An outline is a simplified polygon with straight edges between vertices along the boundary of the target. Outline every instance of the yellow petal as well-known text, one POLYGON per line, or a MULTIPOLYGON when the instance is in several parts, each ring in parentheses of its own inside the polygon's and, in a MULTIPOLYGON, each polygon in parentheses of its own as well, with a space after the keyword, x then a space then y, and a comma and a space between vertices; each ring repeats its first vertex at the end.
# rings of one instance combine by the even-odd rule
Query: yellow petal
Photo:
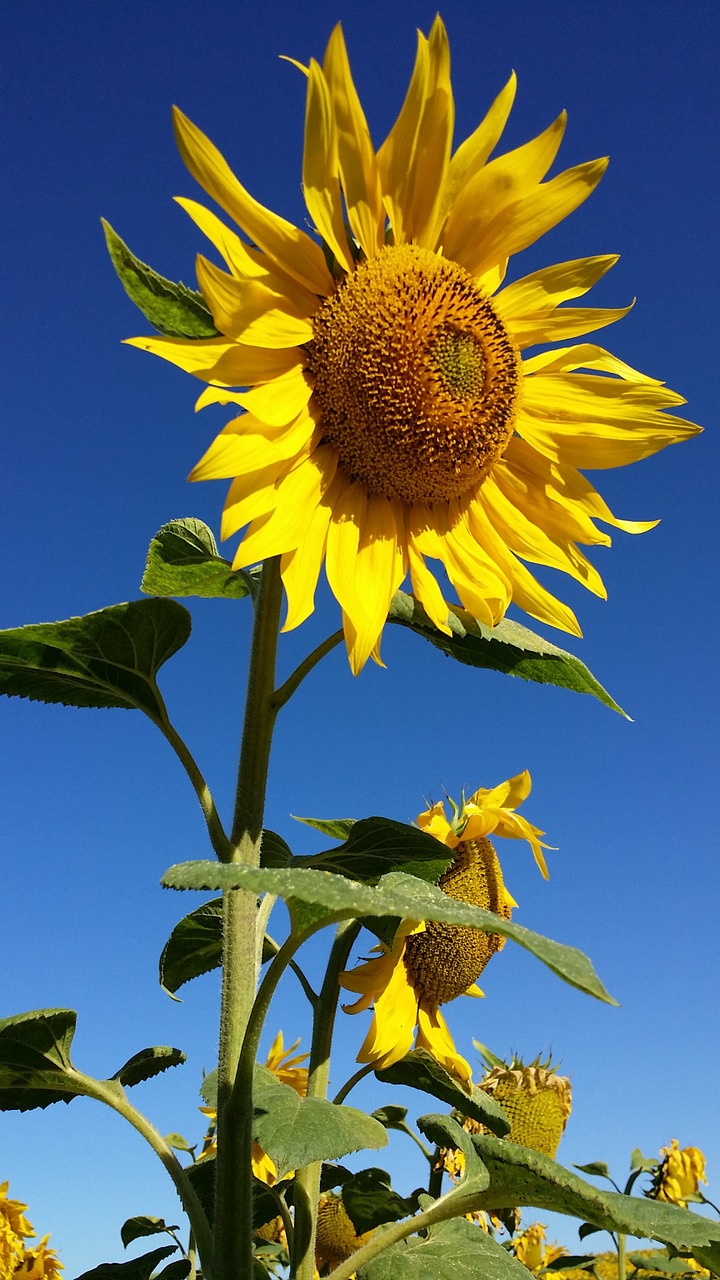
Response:
POLYGON ((360 534, 365 518, 367 503, 367 493, 364 485, 358 481, 348 484, 340 494, 334 506, 328 531, 326 561, 326 573, 331 589, 342 609, 350 618, 357 629, 361 629, 366 617, 363 603, 359 595, 355 576, 360 534))
POLYGON ((238 548, 233 563, 233 568, 240 568, 295 549, 300 543, 309 519, 332 477, 329 473, 330 456, 335 451, 327 450, 328 457, 316 457, 320 450, 315 450, 314 454, 289 471, 279 482, 276 509, 267 517, 261 517, 253 521, 238 548))
POLYGON ((309 316, 317 309, 318 299, 313 299, 305 315, 287 298, 255 280, 241 282, 221 271, 200 255, 197 261, 198 282, 213 317, 214 325, 224 334, 244 344, 274 348, 294 347, 312 339, 313 329, 309 316))
POLYGON ((335 114, 339 165, 351 229, 366 257, 374 257, 385 244, 384 228, 385 220, 377 163, 366 120, 352 78, 341 26, 338 24, 332 32, 326 51, 323 66, 325 77, 330 89, 335 114))
POLYGON ((454 112, 450 75, 449 48, 445 28, 437 16, 427 40, 419 31, 415 65, 405 101, 393 128, 377 154, 385 203, 396 244, 411 242, 434 248, 435 223, 442 196, 451 147, 454 112))
POLYGON ((281 573, 287 597, 287 614, 282 630, 288 631, 300 625, 314 611, 314 596, 326 549, 328 527, 333 506, 345 481, 336 475, 310 517, 304 536, 296 549, 283 555, 281 562, 281 573))
POLYGON ((269 255, 284 271, 314 294, 326 296, 333 290, 333 282, 325 263, 321 248, 303 232, 261 205, 243 188, 220 153, 201 131, 188 120, 179 109, 174 108, 174 121, 178 147, 186 165, 198 182, 241 227, 248 237, 269 255))
POLYGON ((538 189, 538 185, 549 169, 558 151, 566 125, 566 116, 563 112, 545 131, 524 145, 495 159, 481 169, 464 185, 448 215, 443 234, 444 252, 476 275, 480 273, 482 259, 480 248, 490 227, 511 208, 530 193, 538 189))
POLYGON ((463 253, 462 264, 473 274, 480 274, 496 263, 528 247, 575 210, 592 192, 602 177, 607 166, 607 159, 599 159, 565 171, 549 181, 534 188, 528 195, 503 209, 482 231, 481 236, 463 253))
POLYGON ((163 358, 204 381, 216 383, 222 386, 246 386, 268 381, 302 367, 306 360, 306 354, 297 347, 273 350, 262 347, 241 346, 226 337, 187 340, 182 338, 164 337, 141 337, 126 340, 126 344, 149 352, 163 358))
POLYGON ((607 594, 599 573, 571 541, 555 538, 547 530, 531 521, 522 509, 512 503, 490 475, 483 484, 483 496, 485 509, 493 525, 510 550, 524 560, 554 568, 566 573, 575 578, 596 595, 604 599, 607 594))
POLYGON ((660 413, 646 413, 642 415, 630 404, 624 411, 618 406, 606 415, 616 421, 595 421, 584 424, 577 422, 550 422, 532 414, 521 412, 516 423, 516 430, 530 445, 548 458, 568 466, 586 469, 604 469, 622 466, 652 455, 662 449, 697 434, 700 428, 686 420, 660 413))
POLYGON ((544 312, 535 312, 525 316, 516 316, 508 324, 509 332, 520 350, 545 342, 554 342, 584 335, 599 330, 625 317, 634 306, 634 302, 623 308, 569 308, 565 307, 544 312))
POLYGON ((348 646, 350 662, 354 675, 359 673, 376 645, 384 627, 392 598, 405 576, 406 568, 403 550, 404 530, 404 514, 400 503, 390 501, 382 495, 369 495, 360 534, 354 572, 356 594, 361 601, 365 615, 362 625, 358 625, 357 614, 351 617, 354 633, 353 643, 348 646))
POLYGON ((306 372, 295 370, 285 376, 276 379, 237 396, 237 402, 261 421, 271 426, 280 425, 292 421, 307 408, 312 392, 312 385, 306 372))
POLYGON ((431 1006, 425 1001, 421 1001, 418 1011, 418 1022, 417 1047, 426 1049, 452 1075, 467 1089, 471 1084, 472 1072, 470 1065, 457 1051, 448 1027, 437 1006, 431 1006))
POLYGON ((313 434, 316 425, 306 412, 302 412, 288 425, 271 427, 249 414, 243 414, 228 423, 190 474, 191 481, 229 478, 260 470, 274 463, 278 464, 297 455, 313 434))
POLYGON ((443 843, 447 843, 450 847, 454 847, 458 842, 451 827, 446 818, 443 803, 439 802, 419 815, 416 820, 416 824, 420 830, 424 831, 443 843))
POLYGON ((443 244, 444 240, 441 229, 446 217, 454 205, 461 190, 482 169, 501 136, 514 101, 517 82, 514 71, 504 88, 497 96, 484 118, 474 131, 458 148, 450 160, 442 197, 438 210, 436 242, 443 244))
POLYGON ((597 529, 577 490, 577 500, 571 490, 565 491, 557 467, 535 451, 518 437, 514 437, 501 460, 493 469, 493 480, 513 506, 523 511, 527 518, 553 538, 566 542, 573 541, 591 545, 611 545, 610 535, 597 529))
POLYGON ((468 504, 467 511, 470 528, 492 558, 502 569, 511 583, 513 600, 529 615, 558 628, 578 636, 582 634, 573 611, 550 594, 509 550, 503 540, 499 537, 490 521, 484 505, 481 489, 479 494, 468 504))
POLYGON ((407 548, 413 594, 424 609, 433 625, 447 635, 452 635, 448 622, 449 611, 438 582, 426 565, 423 556, 417 549, 410 535, 407 548))
POLYGON ((306 105, 303 183, 305 203, 317 229, 341 266, 349 272, 353 265, 345 230, 339 180, 339 165, 335 122, 329 90, 318 63, 313 58, 310 63, 306 105))
POLYGON ((509 321, 516 316, 526 316, 535 310, 543 312, 560 304, 586 294, 618 260, 618 255, 600 255, 593 257, 568 261, 537 271, 514 282, 497 294, 494 300, 504 318, 509 321))

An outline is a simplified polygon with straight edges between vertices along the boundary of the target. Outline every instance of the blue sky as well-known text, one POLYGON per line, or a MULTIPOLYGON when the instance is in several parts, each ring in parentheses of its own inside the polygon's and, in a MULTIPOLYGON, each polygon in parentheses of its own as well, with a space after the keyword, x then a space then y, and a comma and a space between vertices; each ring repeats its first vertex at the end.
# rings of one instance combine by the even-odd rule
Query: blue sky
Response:
MULTIPOLYGON (((587 698, 453 665, 410 634, 387 632, 384 670, 369 666, 356 680, 337 650, 308 681, 279 721, 268 800, 268 822, 302 852, 319 846, 288 815, 415 817, 425 797, 490 786, 528 767, 534 786, 524 811, 558 847, 546 885, 525 845, 497 842, 520 923, 587 951, 621 1008, 603 1007, 566 986, 510 944, 484 974, 484 1002, 461 1001, 447 1010, 461 1052, 477 1037, 499 1053, 552 1050, 575 1085, 575 1106, 559 1156, 565 1164, 603 1159, 623 1178, 631 1147, 652 1155, 674 1136, 707 1152, 711 1197, 720 1177, 716 784, 717 488, 718 217, 716 55, 720 12, 715 3, 467 2, 452 0, 442 10, 451 40, 458 140, 470 132, 515 67, 520 87, 502 149, 533 137, 566 106, 570 117, 560 167, 610 153, 610 169, 590 202, 512 264, 514 278, 554 261, 618 251, 621 261, 594 293, 593 305, 638 304, 604 339, 613 352, 681 392, 705 435, 636 466, 595 477, 610 506, 625 518, 663 518, 658 529, 594 554, 610 593, 606 604, 564 582, 555 584, 582 619, 584 640, 568 642, 633 717, 631 724, 587 698)), ((0 482, 5 535, 0 627, 63 618, 137 596, 147 543, 166 519, 196 514, 218 530, 223 485, 187 486, 185 476, 224 421, 221 409, 193 416, 196 383, 120 342, 148 328, 122 293, 105 254, 98 218, 105 215, 142 259, 192 285, 200 236, 171 197, 201 197, 174 149, 169 108, 174 101, 216 142, 253 195, 295 222, 305 221, 300 184, 304 82, 278 55, 320 56, 334 22, 342 19, 358 88, 378 143, 396 117, 413 63, 415 26, 430 29, 432 3, 203 3, 57 4, 26 0, 5 10, 2 54, 4 319, 6 449, 0 482)), ((172 754, 140 714, 68 710, 11 700, 0 706, 2 1015, 55 1005, 77 1008, 76 1064, 107 1076, 145 1044, 174 1044, 188 1052, 188 1065, 134 1092, 160 1130, 201 1136, 196 1089, 214 1058, 219 982, 208 974, 173 1004, 156 984, 156 961, 172 925, 199 900, 161 890, 158 879, 170 863, 207 854, 201 815, 172 754)), ((68 1277, 121 1254, 118 1227, 134 1213, 176 1216, 174 1194, 156 1160, 116 1117, 85 1100, 22 1116, 0 1115, 0 1174, 62 1255, 68 1277)), ((232 799, 249 627, 246 605, 193 604, 193 638, 161 678, 167 700, 226 813, 232 799)), ((287 671, 338 623, 336 602, 320 591, 316 615, 282 642, 281 669, 287 671)), ((271 1014, 266 1038, 309 1034, 297 987, 287 986, 271 1014)), ((337 1088, 351 1074, 365 1021, 345 1018, 332 1071, 337 1088)), ((396 1142, 386 1160, 401 1191, 420 1180, 411 1147, 396 1142)), ((372 1108, 392 1098, 376 1085, 349 1098, 372 1108)), ((572 1248, 578 1243, 569 1219, 553 1233, 572 1248)), ((406 1096, 414 1115, 433 1108, 420 1095, 406 1096)), ((307 963, 317 973, 323 948, 315 947, 307 963)))

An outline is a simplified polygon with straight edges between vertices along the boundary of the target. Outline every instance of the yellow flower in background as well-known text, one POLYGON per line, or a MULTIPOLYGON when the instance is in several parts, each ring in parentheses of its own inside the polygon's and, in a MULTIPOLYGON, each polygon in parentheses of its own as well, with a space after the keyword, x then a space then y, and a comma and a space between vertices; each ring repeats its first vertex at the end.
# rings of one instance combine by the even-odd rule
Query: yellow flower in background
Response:
MULTIPOLYGON (((502 935, 434 921, 403 921, 397 929, 391 948, 381 944, 373 949, 381 954, 340 975, 340 986, 359 995, 359 1000, 344 1009, 355 1014, 373 1006, 373 1020, 357 1060, 385 1068, 402 1059, 414 1044, 425 1049, 466 1087, 470 1084, 472 1073, 469 1063, 457 1051, 439 1006, 461 995, 483 996, 476 981, 493 955, 505 945, 502 935)), ((478 790, 470 800, 455 808, 455 817, 449 822, 440 803, 417 817, 418 825, 454 851, 453 861, 437 883, 450 897, 485 908, 508 920, 516 903, 506 888, 495 850, 483 832, 487 830, 529 841, 544 876, 548 876, 539 838, 543 833, 513 812, 515 807, 530 792, 530 777, 526 771, 498 787, 478 790)))
POLYGON ((5 1181, 0 1186, 0 1278, 3 1280, 7 1277, 12 1276, 23 1255, 25 1238, 34 1237, 36 1233, 25 1215, 28 1205, 8 1197, 9 1182, 5 1181))
POLYGON ((661 1148, 660 1154, 664 1157, 650 1194, 655 1198, 687 1208, 687 1200, 698 1196, 700 1182, 707 1184, 707 1178, 705 1174, 706 1162, 705 1157, 700 1149, 693 1147, 680 1148, 677 1140, 673 1139, 670 1147, 661 1148))
MULTIPOLYGON (((271 1046, 264 1065, 273 1073, 280 1082, 294 1088, 302 1098, 306 1095, 308 1070, 298 1065, 309 1058, 309 1054, 293 1056, 300 1043, 298 1038, 286 1051, 284 1047, 283 1032, 279 1031, 271 1046)), ((272 1159, 257 1142, 253 1142, 252 1155, 252 1171, 254 1176, 269 1185, 274 1185, 277 1179, 277 1167, 272 1159)), ((217 1119, 216 1107, 205 1106, 198 1108, 209 1120, 198 1162, 217 1155, 216 1123, 217 1119)))
POLYGON ((566 1255, 567 1251, 564 1247, 556 1245, 549 1245, 545 1243, 546 1225, 537 1223, 528 1227, 516 1237, 512 1243, 512 1250, 516 1258, 530 1271, 536 1272, 557 1259, 566 1255))
POLYGON ((26 1249, 19 1264, 14 1273, 14 1280, 60 1280, 60 1271, 64 1268, 54 1251, 46 1246, 50 1236, 44 1236, 38 1245, 31 1249, 26 1249))
POLYGON ((438 577, 439 562, 464 608, 488 626, 500 621, 512 600, 534 618, 580 635, 574 613, 539 584, 524 562, 557 568, 604 597, 602 579, 577 545, 609 545, 611 539, 594 521, 637 534, 657 523, 618 520, 578 469, 624 466, 694 434, 699 428, 666 411, 683 403, 682 397, 588 341, 525 356, 526 349, 587 335, 622 317, 629 308, 591 309, 574 306, 618 259, 608 254, 559 263, 504 285, 509 260, 571 214, 593 190, 607 166, 604 158, 579 165, 545 181, 563 137, 565 114, 527 144, 492 159, 515 97, 514 75, 471 135, 453 152, 454 109, 446 28, 437 17, 427 38, 419 32, 416 61, 404 105, 386 139, 376 152, 353 81, 340 25, 331 34, 322 65, 312 59, 307 74, 303 191, 309 215, 323 244, 252 199, 212 143, 178 110, 175 116, 178 145, 191 174, 248 238, 243 240, 201 204, 179 201, 223 258, 227 271, 199 257, 198 281, 220 336, 212 339, 136 338, 132 344, 160 355, 209 384, 197 405, 234 404, 239 410, 193 471, 191 479, 231 479, 221 527, 225 539, 246 528, 233 562, 236 569, 278 555, 289 607, 284 629, 296 628, 312 611, 321 567, 340 606, 351 667, 357 674, 371 654, 376 661, 391 598, 409 573, 412 590, 435 626, 448 633, 448 609, 438 577))

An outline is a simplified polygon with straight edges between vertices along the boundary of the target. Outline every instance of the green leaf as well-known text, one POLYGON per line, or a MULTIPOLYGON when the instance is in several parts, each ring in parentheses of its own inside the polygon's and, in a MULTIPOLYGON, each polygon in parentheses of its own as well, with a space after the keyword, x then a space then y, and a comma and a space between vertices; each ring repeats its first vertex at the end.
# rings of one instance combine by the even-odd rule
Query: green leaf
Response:
POLYGON ((213 532, 204 522, 194 518, 184 518, 171 521, 163 525, 151 541, 141 587, 146 594, 163 597, 187 597, 239 599, 248 595, 250 583, 255 583, 259 570, 239 573, 233 572, 231 563, 219 555, 213 532))
POLYGON ((131 1057, 111 1079, 117 1080, 123 1087, 131 1087, 139 1083, 150 1079, 175 1066, 183 1064, 186 1060, 186 1055, 178 1049, 166 1046, 154 1046, 142 1050, 131 1057))
POLYGON ((467 1116, 485 1125, 500 1137, 509 1133, 511 1126, 502 1108, 493 1098, 478 1087, 473 1085, 472 1095, 468 1095, 457 1082, 427 1050, 419 1048, 410 1051, 404 1058, 391 1066, 375 1072, 377 1078, 385 1083, 409 1086, 427 1093, 461 1112, 463 1116, 467 1116))
POLYGON ((387 1135, 382 1125, 361 1111, 315 1098, 301 1098, 293 1088, 280 1082, 267 1068, 257 1064, 255 1071, 254 1101, 256 1112, 254 1136, 278 1167, 278 1178, 283 1178, 294 1169, 319 1160, 334 1160, 356 1150, 368 1148, 377 1149, 387 1144, 387 1135))
POLYGON ((174 1149, 183 1152, 194 1152, 195 1146, 190 1144, 180 1133, 172 1132, 164 1136, 165 1142, 174 1149))
POLYGON ((491 669, 542 684, 550 684, 581 693, 592 694, 607 707, 626 715, 579 658, 560 648, 516 622, 504 619, 492 630, 462 609, 450 604, 448 623, 452 633, 449 637, 434 627, 420 604, 411 596, 398 590, 392 601, 388 620, 405 626, 456 660, 471 667, 491 669))
POLYGON ((357 1234, 362 1234, 382 1224, 396 1221, 409 1216, 413 1211, 411 1203, 392 1190, 390 1175, 380 1168, 369 1168, 351 1176, 342 1183, 342 1197, 345 1208, 357 1234))
POLYGON ((72 1010, 50 1009, 13 1016, 0 1021, 0 1110, 27 1110, 45 1107, 57 1101, 67 1102, 84 1092, 75 1076, 69 1054, 75 1030, 77 1016, 72 1010))
POLYGON ((362 882, 375 882, 386 873, 399 870, 435 884, 453 859, 453 851, 434 837, 412 826, 382 817, 371 817, 353 823, 347 839, 342 845, 315 855, 293 858, 294 866, 330 871, 362 882))
POLYGON ((679 1250, 692 1252, 701 1264, 716 1272, 720 1269, 720 1223, 670 1204, 599 1189, 548 1158, 528 1149, 492 1137, 474 1136, 473 1143, 490 1172, 490 1187, 482 1196, 482 1208, 526 1206, 552 1210, 585 1220, 599 1228, 658 1241, 679 1250))
POLYGON ((177 1225, 169 1227, 162 1218, 140 1215, 127 1219, 121 1228, 120 1234, 122 1242, 125 1247, 136 1239, 166 1232, 171 1229, 176 1231, 180 1229, 177 1225))
POLYGON ((358 1280, 477 1280, 480 1276, 490 1280, 527 1280, 528 1271, 490 1236, 476 1225, 463 1218, 455 1218, 432 1225, 424 1238, 411 1237, 394 1245, 357 1270, 358 1280))
POLYGON ((377 886, 362 884, 331 873, 310 869, 267 870, 205 861, 180 864, 169 869, 162 880, 166 888, 216 890, 237 887, 260 893, 267 891, 281 896, 290 903, 295 899, 319 908, 308 925, 308 930, 343 919, 376 916, 391 916, 414 920, 435 920, 474 927, 508 937, 533 954, 566 982, 605 1002, 614 1003, 597 976, 588 958, 581 951, 546 938, 484 909, 452 899, 435 886, 403 873, 392 873, 382 877, 377 886))
POLYGON ((560 1271, 564 1272, 571 1269, 575 1269, 592 1270, 596 1260, 595 1255, 575 1255, 567 1254, 557 1258, 543 1266, 538 1274, 542 1275, 548 1272, 560 1271))
POLYGON ((461 1150, 464 1156, 464 1168, 458 1185, 446 1194, 445 1200, 455 1197, 459 1199, 470 1194, 485 1192, 490 1180, 488 1171, 474 1148, 470 1134, 452 1117, 441 1114, 432 1114, 418 1118, 417 1123, 419 1130, 438 1147, 444 1149, 461 1150))
POLYGON ((638 1173, 645 1172, 656 1169, 659 1163, 658 1157, 644 1157, 639 1149, 636 1148, 632 1150, 630 1158, 630 1167, 632 1171, 637 1171, 638 1173))
POLYGON ((290 847, 280 835, 268 829, 262 831, 260 854, 260 863, 262 867, 277 868, 287 867, 291 864, 293 857, 290 847))
POLYGON ((302 817, 295 815, 291 815, 294 820, 311 827, 331 838, 345 840, 348 836, 356 821, 355 819, 318 819, 302 817))
POLYGON ((82 1274, 76 1280, 148 1280, 157 1267, 158 1263, 176 1251, 177 1246, 173 1244, 159 1248, 138 1258, 133 1259, 120 1263, 104 1263, 82 1274))
POLYGON ((159 1272, 155 1276, 154 1280, 182 1280, 190 1273, 192 1266, 189 1258, 181 1258, 169 1264, 159 1272))
POLYGON ((608 1165, 604 1162, 597 1161, 582 1165, 578 1164, 572 1166, 580 1172, 593 1176, 602 1177, 608 1179, 611 1177, 608 1165))
POLYGON ((79 617, 53 623, 34 624, 0 632, 0 693, 69 706, 138 708, 156 720, 165 718, 164 705, 155 680, 160 666, 183 646, 191 632, 190 614, 174 601, 155 599, 116 605, 79 617))
POLYGON ((159 973, 160 985, 171 995, 187 982, 219 966, 221 962, 222 946, 223 900, 219 896, 197 908, 178 922, 167 941, 159 960, 159 973))
POLYGON ((384 1107, 377 1109, 371 1113, 373 1117, 379 1121, 386 1129, 398 1129, 401 1131, 405 1131, 407 1127, 406 1120, 408 1109, 402 1106, 391 1104, 384 1107))
POLYGON ((660 1253, 649 1256, 639 1253, 628 1253, 627 1258, 636 1267, 646 1273, 649 1272, 658 1274, 675 1276, 686 1275, 697 1276, 697 1272, 690 1267, 687 1260, 676 1257, 672 1258, 660 1253))
POLYGON ((188 1166, 185 1172, 197 1195, 208 1222, 212 1226, 214 1217, 215 1195, 215 1169, 216 1163, 215 1156, 212 1155, 188 1166))
POLYGON ((140 261, 129 249, 106 220, 101 219, 111 260, 126 293, 152 325, 164 335, 193 338, 213 337, 219 335, 202 295, 180 283, 171 282, 140 261))

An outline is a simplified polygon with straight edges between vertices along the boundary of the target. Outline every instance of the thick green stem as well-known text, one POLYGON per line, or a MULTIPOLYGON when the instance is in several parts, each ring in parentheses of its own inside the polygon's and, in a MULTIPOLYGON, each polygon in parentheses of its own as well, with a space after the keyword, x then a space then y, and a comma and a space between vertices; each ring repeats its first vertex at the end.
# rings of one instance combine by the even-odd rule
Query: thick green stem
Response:
MULTIPOLYGON (((251 1089, 234 1092, 240 1053, 256 990, 256 896, 248 891, 232 890, 224 894, 223 960, 218 1073, 217 1129, 218 1141, 214 1235, 216 1280, 246 1280, 252 1273, 252 1189, 251 1170, 253 1110, 251 1089)), ((274 694, 276 653, 282 589, 277 558, 266 561, 257 597, 232 835, 228 860, 250 866, 259 866, 268 765, 276 710, 274 694)))
MULTIPOLYGON (((331 1043, 340 991, 339 980, 360 927, 356 920, 339 923, 314 1015, 313 1035, 308 1073, 307 1097, 326 1098, 329 1076, 331 1043)), ((313 1280, 315 1235, 321 1168, 321 1162, 316 1162, 301 1169, 296 1173, 294 1194, 295 1216, 293 1274, 297 1280, 313 1280)))

